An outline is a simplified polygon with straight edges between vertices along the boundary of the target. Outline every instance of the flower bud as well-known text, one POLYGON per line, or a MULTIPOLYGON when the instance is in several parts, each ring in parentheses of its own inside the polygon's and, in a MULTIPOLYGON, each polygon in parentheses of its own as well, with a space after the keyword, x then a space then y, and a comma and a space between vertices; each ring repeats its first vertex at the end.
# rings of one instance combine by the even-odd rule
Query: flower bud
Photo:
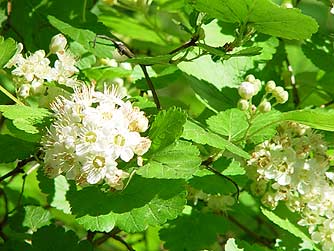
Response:
POLYGON ((248 101, 244 99, 240 99, 238 102, 237 106, 239 109, 243 111, 248 110, 249 106, 249 102, 248 101))
POLYGON ((239 95, 244 99, 248 100, 249 99, 255 95, 256 90, 254 84, 253 84, 249 82, 242 82, 238 90, 239 95))
POLYGON ((261 87, 261 81, 259 79, 255 79, 252 83, 253 83, 255 88, 255 92, 254 95, 255 95, 260 91, 261 87))
POLYGON ((276 85, 274 81, 272 80, 271 80, 267 82, 265 87, 265 91, 268 93, 272 93, 276 87, 276 85))
POLYGON ((50 43, 49 47, 50 51, 50 53, 55 54, 55 53, 60 51, 64 51, 67 44, 67 41, 64 35, 60 34, 56 34, 58 35, 53 36, 50 43))
POLYGON ((281 104, 285 103, 288 99, 289 94, 288 93, 287 91, 284 91, 282 92, 277 96, 276 97, 277 102, 281 104))
POLYGON ((271 103, 267 101, 262 101, 264 102, 261 102, 259 106, 258 107, 258 108, 261 113, 265 113, 270 111, 271 109, 271 103))
POLYGON ((275 88, 272 92, 273 96, 277 99, 279 95, 285 91, 283 87, 279 86, 278 86, 276 87, 275 88))
POLYGON ((246 76, 245 81, 253 83, 256 79, 254 76, 255 75, 250 74, 246 76))

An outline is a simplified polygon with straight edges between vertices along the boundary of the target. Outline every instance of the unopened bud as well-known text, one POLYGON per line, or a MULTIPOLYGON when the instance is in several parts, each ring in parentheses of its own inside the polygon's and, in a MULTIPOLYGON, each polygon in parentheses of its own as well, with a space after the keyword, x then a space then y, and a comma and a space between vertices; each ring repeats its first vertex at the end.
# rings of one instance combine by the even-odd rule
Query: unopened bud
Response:
POLYGON ((287 91, 284 91, 282 92, 277 96, 276 97, 277 102, 281 104, 285 103, 288 99, 289 94, 288 93, 287 91))
POLYGON ((254 95, 255 95, 260 91, 261 87, 261 81, 259 79, 255 79, 252 83, 253 83, 255 88, 255 92, 254 95))
POLYGON ((64 51, 67 44, 67 41, 64 35, 60 34, 56 34, 58 35, 53 36, 50 43, 49 47, 50 51, 50 53, 55 54, 57 52, 64 51))
POLYGON ((248 100, 249 99, 255 95, 256 90, 254 84, 253 84, 249 82, 242 82, 238 90, 239 95, 244 99, 248 100))
POLYGON ((265 91, 268 93, 272 93, 276 87, 276 85, 274 81, 272 80, 271 80, 267 82, 265 87, 265 91))
POLYGON ((249 103, 248 101, 244 99, 240 99, 238 102, 237 106, 240 110, 244 111, 249 109, 249 103))
POLYGON ((273 96, 277 99, 279 95, 285 91, 283 87, 279 86, 278 86, 276 87, 275 88, 272 92, 273 96))
POLYGON ((249 82, 253 82, 257 79, 253 76, 255 75, 250 74, 246 76, 245 81, 249 82))
POLYGON ((258 107, 258 108, 261 113, 265 113, 270 111, 271 109, 271 103, 267 101, 262 101, 264 102, 261 102, 259 106, 258 107))

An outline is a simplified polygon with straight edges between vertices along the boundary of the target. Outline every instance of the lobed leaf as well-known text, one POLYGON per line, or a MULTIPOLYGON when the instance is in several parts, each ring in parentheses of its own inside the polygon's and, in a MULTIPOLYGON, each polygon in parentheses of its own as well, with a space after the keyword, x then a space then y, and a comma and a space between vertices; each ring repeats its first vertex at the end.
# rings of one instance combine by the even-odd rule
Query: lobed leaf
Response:
POLYGON ((286 112, 282 114, 282 119, 296 122, 304 124, 309 126, 313 128, 328 131, 334 131, 334 112, 333 110, 325 109, 317 108, 319 109, 311 109, 297 110, 286 112))
POLYGON ((0 135, 0 149, 6 149, 1 151, 0 152, 0 163, 6 163, 14 161, 18 159, 22 160, 28 157, 35 152, 37 146, 33 143, 21 140, 8 135, 0 135))
POLYGON ((216 215, 209 213, 199 213, 193 209, 191 215, 183 215, 177 218, 176 220, 169 222, 168 226, 160 230, 159 234, 161 239, 165 242, 165 246, 168 250, 173 251, 185 250, 190 251, 196 251, 206 249, 216 241, 217 234, 226 232, 230 223, 221 216, 216 215))
POLYGON ((51 114, 47 109, 41 108, 32 107, 17 105, 0 105, 0 112, 2 112, 2 115, 7 118, 13 121, 13 125, 17 128, 28 133, 33 134, 37 134, 39 131, 37 127, 36 126, 37 124, 41 124, 46 121, 45 120, 49 118, 51 114))
POLYGON ((185 139, 191 140, 197 143, 202 144, 207 144, 214 147, 221 149, 226 149, 235 154, 239 156, 247 159, 251 156, 246 152, 237 146, 220 136, 212 132, 206 131, 205 129, 198 125, 192 122, 188 121, 185 123, 184 130, 182 137, 185 139))
POLYGON ((231 109, 221 112, 214 116, 212 116, 206 121, 210 129, 214 132, 220 134, 224 136, 227 136, 230 141, 235 141, 243 138, 244 135, 248 127, 247 117, 246 116, 245 112, 242 111, 238 109, 234 108, 235 109, 231 109))
POLYGON ((318 30, 318 24, 314 19, 301 13, 299 9, 289 9, 281 7, 269 0, 242 0, 238 1, 232 0, 189 0, 190 3, 199 11, 208 13, 211 16, 228 23, 238 23, 244 25, 248 24, 251 25, 259 32, 270 35, 290 39, 298 39, 300 40, 308 38, 318 30))
POLYGON ((52 217, 49 211, 39 206, 26 206, 24 207, 25 213, 24 219, 22 225, 29 228, 33 231, 38 231, 36 230, 51 223, 50 221, 52 217))
POLYGON ((184 186, 184 182, 180 180, 152 179, 148 179, 135 175, 125 190, 119 192, 109 193, 111 192, 104 193, 96 187, 86 187, 79 191, 72 189, 67 193, 67 198, 70 203, 72 209, 72 213, 78 216, 78 222, 83 224, 86 229, 105 231, 111 228, 108 224, 116 226, 123 230, 131 233, 143 231, 149 226, 161 225, 170 219, 175 219, 182 211, 186 202, 186 192, 184 186))
POLYGON ((17 49, 17 47, 15 41, 11 38, 6 39, 6 40, 2 37, 0 35, 0 68, 2 68, 14 55, 17 49))
POLYGON ((153 141, 150 148, 150 153, 155 152, 166 147, 171 144, 177 139, 181 136, 183 130, 183 126, 186 121, 186 113, 179 108, 173 107, 165 111, 159 112, 151 126, 148 137, 153 141))
POLYGON ((182 141, 178 141, 153 154, 150 158, 148 163, 142 167, 138 169, 137 173, 143 177, 149 178, 172 179, 187 179, 191 177, 201 164, 201 160, 199 156, 199 150, 189 142, 182 141))

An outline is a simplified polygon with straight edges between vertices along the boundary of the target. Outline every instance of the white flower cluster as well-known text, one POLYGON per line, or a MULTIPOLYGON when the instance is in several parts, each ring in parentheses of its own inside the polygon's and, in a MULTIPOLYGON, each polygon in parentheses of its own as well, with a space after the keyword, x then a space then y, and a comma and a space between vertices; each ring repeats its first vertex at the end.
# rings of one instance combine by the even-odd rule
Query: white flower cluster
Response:
POLYGON ((257 107, 259 112, 263 113, 271 111, 271 107, 276 105, 285 103, 288 99, 288 92, 283 89, 283 87, 277 86, 275 82, 271 80, 266 83, 265 88, 265 94, 262 99, 258 107, 252 104, 252 98, 258 94, 262 87, 260 80, 255 78, 253 75, 248 75, 245 79, 245 81, 241 83, 238 89, 238 92, 241 98, 238 102, 238 108, 244 111, 249 110, 256 113, 257 107), (270 102, 270 101, 275 98, 276 102, 272 106, 270 102))
POLYGON ((334 173, 329 170, 329 158, 326 153, 327 147, 321 136, 313 131, 308 127, 295 123, 287 122, 278 127, 278 134, 271 140, 263 143, 257 146, 248 163, 249 167, 249 173, 254 182, 251 186, 252 192, 257 195, 262 196, 262 202, 267 206, 274 208, 278 205, 279 201, 284 201, 286 205, 291 211, 300 213, 301 218, 298 224, 307 227, 312 238, 317 243, 321 243, 322 247, 324 251, 334 251, 334 173))
POLYGON ((65 37, 61 34, 58 34, 53 37, 49 46, 50 51, 47 56, 44 50, 39 50, 25 57, 22 55, 23 45, 19 42, 16 53, 4 67, 10 68, 15 67, 12 71, 12 74, 19 77, 18 82, 18 95, 25 98, 32 94, 41 93, 45 90, 44 83, 45 81, 49 82, 53 81, 72 87, 77 86, 77 80, 73 75, 79 71, 75 66, 76 61, 72 54, 66 49, 67 41, 65 37), (50 61, 48 58, 49 54, 55 54, 57 57, 53 67, 50 66, 50 61))
POLYGON ((148 128, 148 120, 142 111, 137 107, 133 107, 129 101, 125 102, 118 93, 116 88, 105 88, 103 92, 99 92, 89 87, 84 86, 75 88, 75 91, 70 100, 60 96, 51 106, 52 109, 55 113, 55 120, 50 129, 47 135, 43 138, 42 142, 45 152, 44 163, 45 161, 45 172, 50 177, 55 177, 63 173, 68 179, 75 180, 79 185, 95 184, 104 181, 114 188, 120 190, 123 186, 123 179, 130 175, 117 167, 119 161, 129 162, 135 155, 138 155, 138 165, 142 165, 142 155, 147 152, 151 144, 150 138, 145 137, 141 137, 140 133, 145 132, 148 128))

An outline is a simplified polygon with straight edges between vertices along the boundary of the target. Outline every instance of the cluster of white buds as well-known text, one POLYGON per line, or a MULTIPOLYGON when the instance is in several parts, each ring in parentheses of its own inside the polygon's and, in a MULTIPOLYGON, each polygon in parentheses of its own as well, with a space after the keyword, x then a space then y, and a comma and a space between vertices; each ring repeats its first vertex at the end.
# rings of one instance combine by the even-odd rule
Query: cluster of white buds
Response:
POLYGON ((308 127, 295 123, 289 122, 285 122, 278 129, 278 133, 274 138, 259 145, 255 149, 250 160, 248 162, 248 172, 253 181, 251 189, 254 194, 262 197, 263 204, 274 209, 281 200, 291 211, 299 213, 300 217, 298 224, 302 226, 306 226, 314 241, 321 244, 324 251, 334 251, 334 173, 329 170, 329 158, 327 154, 327 147, 321 136, 308 127))
POLYGON ((47 55, 44 50, 39 50, 25 57, 22 53, 23 45, 19 42, 16 53, 4 67, 10 68, 15 67, 12 71, 12 74, 18 77, 17 81, 18 85, 18 96, 25 98, 32 94, 43 93, 45 89, 44 83, 53 81, 72 87, 77 86, 77 81, 74 75, 78 70, 75 66, 76 61, 71 53, 66 48, 67 44, 67 40, 61 33, 53 37, 49 46, 50 51, 47 55), (47 57, 51 54, 56 54, 57 58, 52 68, 50 65, 50 61, 47 57))
POLYGON ((238 102, 238 108, 244 111, 249 110, 254 113, 258 110, 258 111, 262 113, 269 112, 274 105, 285 103, 288 99, 288 92, 279 86, 277 88, 275 82, 271 80, 266 83, 265 88, 265 94, 263 97, 257 108, 252 102, 252 98, 258 94, 262 87, 261 80, 257 79, 252 75, 248 75, 245 79, 245 81, 241 83, 238 89, 238 92, 241 98, 238 102), (275 97, 276 101, 273 105, 270 101, 275 97))
POLYGON ((188 199, 192 201, 193 201, 194 205, 197 205, 198 201, 202 201, 207 205, 201 210, 205 211, 209 211, 217 213, 225 212, 231 209, 231 207, 235 204, 235 200, 233 196, 229 195, 214 194, 210 194, 206 193, 201 190, 196 189, 192 187, 188 187, 188 199))
POLYGON ((136 155, 138 156, 137 161, 138 165, 142 165, 142 155, 147 152, 151 144, 150 138, 142 137, 139 133, 144 132, 148 129, 148 120, 142 111, 137 107, 133 107, 129 101, 123 101, 123 97, 118 92, 116 88, 109 88, 105 87, 104 92, 95 91, 93 87, 81 86, 83 87, 76 87, 73 95, 68 99, 61 96, 50 106, 55 113, 55 120, 46 136, 43 137, 42 143, 45 153, 44 161, 46 174, 50 177, 55 177, 64 173, 67 179, 74 180, 81 185, 96 184, 104 181, 112 187, 120 190, 123 186, 123 179, 129 177, 128 173, 116 167, 120 161, 128 162, 136 155))

